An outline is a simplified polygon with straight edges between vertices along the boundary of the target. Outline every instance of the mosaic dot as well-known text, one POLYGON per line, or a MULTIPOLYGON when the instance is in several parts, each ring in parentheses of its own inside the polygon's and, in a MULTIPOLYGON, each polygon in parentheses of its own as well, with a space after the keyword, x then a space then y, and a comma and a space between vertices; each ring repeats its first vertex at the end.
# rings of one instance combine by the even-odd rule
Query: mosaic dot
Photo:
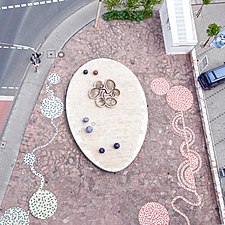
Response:
POLYGON ((41 190, 41 189, 39 190, 33 194, 29 201, 29 208, 32 215, 37 218, 41 219, 45 219, 51 217, 55 212, 57 208, 57 200, 54 194, 53 193, 46 190, 41 190))
POLYGON ((168 82, 164 79, 162 78, 158 78, 154 79, 151 83, 151 88, 154 93, 158 95, 163 95, 167 93, 170 87, 168 82))
POLYGON ((42 102, 40 106, 41 111, 44 116, 50 119, 53 119, 58 117, 62 114, 63 110, 63 102, 58 98, 54 96, 50 96, 46 98, 42 101, 42 102))
POLYGON ((29 225, 29 212, 27 212, 21 208, 17 207, 13 207, 11 208, 10 208, 6 211, 5 211, 0 220, 0 225, 29 225))
POLYGON ((32 153, 28 153, 24 156, 24 160, 25 164, 29 165, 33 165, 35 161, 35 157, 36 158, 34 154, 32 153))
POLYGON ((182 86, 174 86, 168 91, 167 96, 167 102, 172 109, 179 111, 185 111, 189 109, 192 106, 193 102, 193 96, 192 94, 186 87, 182 86))
POLYGON ((139 221, 140 225, 168 225, 169 223, 169 216, 168 212, 166 208, 160 204, 155 202, 149 202, 142 207, 139 212, 139 221))
POLYGON ((58 84, 60 81, 60 76, 58 74, 54 73, 50 74, 50 75, 48 79, 48 82, 52 84, 58 84))

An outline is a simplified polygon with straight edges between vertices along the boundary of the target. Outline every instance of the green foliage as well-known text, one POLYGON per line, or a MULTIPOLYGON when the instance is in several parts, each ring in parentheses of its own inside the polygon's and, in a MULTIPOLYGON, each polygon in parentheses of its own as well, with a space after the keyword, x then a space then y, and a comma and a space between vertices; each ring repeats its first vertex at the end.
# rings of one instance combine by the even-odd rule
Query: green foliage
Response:
POLYGON ((126 0, 123 4, 123 5, 126 9, 128 12, 137 10, 141 5, 140 6, 140 1, 138 0, 126 0))
POLYGON ((144 10, 147 9, 151 8, 155 5, 160 3, 162 1, 160 0, 140 0, 140 3, 143 8, 144 6, 144 10))
POLYGON ((144 19, 144 15, 142 11, 132 11, 128 12, 127 10, 122 10, 120 11, 114 10, 110 12, 106 12, 103 16, 103 19, 107 21, 114 20, 125 20, 136 21, 140 21, 144 19))
POLYGON ((139 21, 152 16, 153 9, 154 5, 158 4, 162 1, 160 0, 104 0, 104 3, 107 10, 107 12, 102 16, 104 20, 124 20, 139 21), (118 11, 120 10, 116 10, 116 8, 119 8, 122 7, 125 9, 118 11))
POLYGON ((207 35, 210 37, 212 37, 218 34, 220 31, 222 27, 217 25, 216 23, 212 23, 214 24, 210 24, 207 29, 207 35))
POLYGON ((202 0, 202 3, 206 5, 211 3, 213 1, 211 0, 202 0))
POLYGON ((121 0, 104 0, 104 3, 106 8, 108 12, 113 10, 117 8, 119 8, 123 5, 122 4, 121 0))

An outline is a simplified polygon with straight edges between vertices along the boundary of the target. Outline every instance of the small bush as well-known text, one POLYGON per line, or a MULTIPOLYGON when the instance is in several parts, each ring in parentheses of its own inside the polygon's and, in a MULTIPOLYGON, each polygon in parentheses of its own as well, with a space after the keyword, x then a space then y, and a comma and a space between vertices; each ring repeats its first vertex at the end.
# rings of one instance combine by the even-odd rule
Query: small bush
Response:
POLYGON ((114 10, 110 12, 107 12, 102 16, 104 20, 108 21, 113 20, 125 20, 136 21, 140 21, 148 17, 145 17, 144 11, 132 11, 122 10, 120 11, 114 10))

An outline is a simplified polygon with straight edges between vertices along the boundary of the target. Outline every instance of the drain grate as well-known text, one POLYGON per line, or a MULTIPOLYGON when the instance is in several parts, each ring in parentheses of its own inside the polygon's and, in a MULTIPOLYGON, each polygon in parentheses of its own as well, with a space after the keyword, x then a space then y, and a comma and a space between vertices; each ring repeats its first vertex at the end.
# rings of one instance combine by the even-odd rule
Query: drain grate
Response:
POLYGON ((48 59, 56 58, 56 51, 54 50, 48 50, 47 52, 46 50, 47 56, 48 59))
POLYGON ((0 147, 1 149, 5 149, 7 142, 8 141, 1 141, 0 147))

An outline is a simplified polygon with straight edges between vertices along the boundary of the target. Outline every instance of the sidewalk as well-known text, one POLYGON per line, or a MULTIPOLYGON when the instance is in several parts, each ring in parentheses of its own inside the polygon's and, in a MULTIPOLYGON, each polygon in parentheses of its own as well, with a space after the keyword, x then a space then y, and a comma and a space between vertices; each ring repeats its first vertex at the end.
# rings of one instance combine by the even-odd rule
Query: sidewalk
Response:
MULTIPOLYGON (((42 45, 40 52, 55 49, 64 53, 63 57, 43 62, 37 74, 29 71, 17 101, 4 137, 8 141, 3 152, 7 157, 7 152, 13 151, 14 160, 10 164, 3 162, 7 167, 16 161, 14 169, 10 180, 4 176, 0 179, 5 179, 5 188, 8 184, 7 192, 2 197, 2 213, 14 205, 28 211, 28 202, 34 191, 38 189, 40 180, 31 173, 30 169, 24 162, 24 156, 36 149, 36 168, 44 177, 44 188, 56 195, 58 207, 54 215, 47 220, 38 220, 30 215, 30 224, 38 225, 42 224, 55 225, 67 224, 72 225, 135 225, 139 224, 138 218, 139 210, 148 202, 157 203, 168 212, 170 224, 176 225, 184 224, 189 220, 191 224, 219 224, 219 217, 204 140, 202 127, 197 98, 193 84, 193 78, 191 61, 189 55, 166 55, 165 52, 159 16, 157 12, 152 18, 139 23, 135 22, 119 21, 106 22, 101 20, 98 29, 93 29, 93 22, 83 28, 75 36, 72 32, 65 45, 57 40, 66 32, 62 30, 50 36, 56 37, 57 42, 42 45), (68 84, 75 71, 85 63, 93 59, 102 57, 113 59, 127 66, 137 77, 146 95, 149 117, 148 128, 144 144, 136 159, 125 169, 117 173, 110 173, 99 169, 88 160, 76 145, 68 126, 64 105, 68 84), (180 165, 185 163, 187 159, 182 154, 181 146, 185 146, 183 134, 176 131, 178 123, 172 123, 181 114, 169 104, 165 95, 165 87, 161 86, 154 92, 151 87, 154 80, 162 76, 171 88, 179 86, 193 95, 193 103, 190 98, 189 104, 191 108, 182 114, 186 129, 193 135, 191 150, 194 170, 193 175, 188 169, 179 171, 180 165), (22 122, 18 117, 19 113, 24 111, 24 103, 30 103, 32 106, 22 122), (57 103, 53 111, 49 110, 47 103, 51 103, 51 95, 57 103), (20 132, 13 143, 8 139, 20 132), (179 177, 186 185, 184 189, 178 182, 179 177), (175 207, 185 214, 186 218, 176 211, 175 207), (36 95, 31 91, 36 88, 36 95), (26 100, 29 94, 33 95, 26 100), (180 202, 175 200, 180 198, 180 202)), ((160 211, 153 209, 156 217, 153 224, 165 219, 160 211)), ((76 20, 71 18, 69 25, 74 28, 76 20)), ((85 11, 85 19, 89 14, 85 11)), ((96 6, 92 5, 93 13, 96 6)), ((4 171, 10 176, 11 172, 4 171)), ((102 135, 106 135, 103 129, 102 135)), ((106 126, 107 131, 111 128, 106 126)))

